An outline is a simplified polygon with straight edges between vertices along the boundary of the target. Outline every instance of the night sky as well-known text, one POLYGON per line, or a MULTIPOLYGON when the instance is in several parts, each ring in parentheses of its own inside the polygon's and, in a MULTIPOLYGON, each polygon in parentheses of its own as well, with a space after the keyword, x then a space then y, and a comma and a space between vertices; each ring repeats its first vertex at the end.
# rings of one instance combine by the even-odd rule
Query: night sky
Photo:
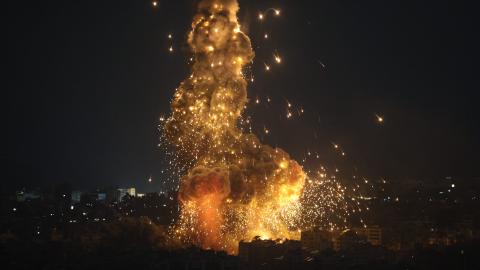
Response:
MULTIPOLYGON (((355 168, 360 175, 402 179, 407 177, 478 176, 480 143, 478 63, 478 31, 475 8, 458 1, 341 1, 335 0, 287 1, 266 1, 240 0, 240 21, 251 38, 257 55, 251 68, 256 80, 249 88, 250 99, 262 99, 261 105, 250 104, 246 114, 252 117, 254 130, 266 143, 284 148, 298 161, 309 151, 319 153, 319 163, 334 167, 355 168), (287 120, 285 116, 286 100, 306 111, 303 116, 287 120), (257 13, 270 7, 281 8, 281 17, 269 16, 261 23, 257 13), (274 51, 282 56, 282 63, 265 72, 264 62, 271 62, 274 51), (347 154, 342 160, 332 148, 332 142, 340 144, 347 154), (376 122, 375 113, 386 117, 383 125, 376 122), (262 103, 267 95, 272 101, 268 108, 262 103), (264 125, 272 131, 268 136, 262 135, 264 125), (265 32, 269 32, 269 40, 262 38, 265 32)), ((77 188, 93 188, 111 185, 132 186, 145 190, 159 189, 166 156, 158 146, 158 117, 169 114, 169 103, 176 87, 190 73, 187 60, 190 56, 186 40, 196 2, 192 0, 160 1, 155 9, 149 1, 60 1, 10 1, 2 7, 4 53, 6 61, 2 86, 3 114, 2 188, 39 187, 67 181, 77 188), (151 174, 154 182, 147 186, 146 181, 151 174), (166 38, 169 33, 173 34, 173 40, 166 38), (167 51, 172 44, 175 52, 167 51)))

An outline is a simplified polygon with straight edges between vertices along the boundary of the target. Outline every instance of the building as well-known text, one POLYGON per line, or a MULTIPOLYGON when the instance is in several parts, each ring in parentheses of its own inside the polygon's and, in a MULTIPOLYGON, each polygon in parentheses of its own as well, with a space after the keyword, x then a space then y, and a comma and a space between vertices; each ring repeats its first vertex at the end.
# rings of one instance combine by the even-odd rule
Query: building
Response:
POLYGON ((77 191, 72 191, 71 196, 71 202, 74 203, 80 203, 82 194, 84 193, 81 191, 75 190, 77 191))
POLYGON ((91 205, 95 204, 98 199, 98 194, 93 192, 85 192, 81 194, 81 198, 80 202, 83 204, 91 206, 91 205))
POLYGON ((309 252, 302 248, 300 241, 294 240, 261 240, 260 238, 256 238, 250 242, 241 241, 239 244, 239 252, 238 256, 240 260, 241 269, 256 270, 295 270, 299 269, 306 270, 320 269, 321 265, 320 266, 321 261, 315 258, 318 252, 309 252))
POLYGON ((301 234, 301 247, 310 250, 322 251, 328 249, 333 249, 333 241, 334 243, 333 235, 331 232, 323 230, 312 230, 308 231, 302 231, 301 234))
POLYGON ((107 195, 106 193, 97 193, 97 200, 100 201, 106 201, 107 195))
POLYGON ((380 246, 382 243, 382 229, 378 226, 374 225, 376 226, 369 226, 365 228, 364 227, 354 228, 354 231, 360 236, 364 236, 370 244, 376 246, 380 246))
POLYGON ((16 192, 16 198, 18 202, 23 202, 28 200, 32 200, 41 198, 41 194, 37 191, 35 191, 27 192, 23 190, 21 191, 16 192))
POLYGON ((128 194, 130 196, 135 197, 136 195, 136 189, 133 187, 129 188, 121 188, 117 189, 115 201, 120 202, 123 198, 124 196, 128 194))
POLYGON ((339 235, 338 242, 339 250, 345 251, 344 250, 358 249, 357 248, 365 245, 367 241, 365 236, 361 236, 354 230, 349 229, 344 231, 339 235))
POLYGON ((260 238, 256 238, 250 242, 240 241, 239 246, 239 251, 238 255, 241 260, 247 263, 258 264, 266 263, 275 258, 280 258, 289 252, 293 250, 301 249, 301 242, 294 240, 287 240, 283 241, 279 240, 261 240, 260 238))
POLYGON ((136 195, 136 189, 133 187, 127 189, 127 194, 128 194, 133 197, 137 196, 136 195))

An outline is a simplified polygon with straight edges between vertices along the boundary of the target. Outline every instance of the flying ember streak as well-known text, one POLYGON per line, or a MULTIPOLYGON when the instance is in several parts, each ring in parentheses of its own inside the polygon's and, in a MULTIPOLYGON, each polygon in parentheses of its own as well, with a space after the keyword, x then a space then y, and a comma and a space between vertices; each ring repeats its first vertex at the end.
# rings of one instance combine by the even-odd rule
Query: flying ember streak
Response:
POLYGON ((384 119, 382 116, 376 114, 376 116, 375 114, 378 123, 383 123, 384 119))
MULTIPOLYGON (((162 140, 174 149, 170 163, 174 170, 182 173, 178 190, 181 213, 172 230, 173 239, 184 245, 196 245, 203 248, 237 253, 239 241, 257 236, 274 239, 281 238, 298 239, 303 224, 316 219, 324 219, 326 208, 333 209, 344 196, 345 189, 331 179, 308 177, 301 166, 283 150, 265 145, 251 132, 245 132, 243 127, 250 122, 249 118, 243 118, 242 114, 247 105, 247 83, 242 71, 245 66, 252 62, 254 55, 249 37, 243 33, 237 20, 238 4, 236 0, 201 0, 198 6, 198 14, 194 16, 188 43, 194 56, 191 74, 176 90, 171 105, 171 116, 161 122, 162 140), (325 194, 317 196, 318 191, 325 194)), ((266 135, 271 131, 264 127, 266 135)))
POLYGON ((258 16, 259 19, 262 20, 263 20, 268 13, 268 12, 272 11, 276 16, 279 16, 281 11, 279 9, 269 8, 263 12, 260 12, 258 16))
POLYGON ((280 58, 281 57, 275 54, 274 57, 275 61, 279 64, 281 63, 282 59, 280 58))

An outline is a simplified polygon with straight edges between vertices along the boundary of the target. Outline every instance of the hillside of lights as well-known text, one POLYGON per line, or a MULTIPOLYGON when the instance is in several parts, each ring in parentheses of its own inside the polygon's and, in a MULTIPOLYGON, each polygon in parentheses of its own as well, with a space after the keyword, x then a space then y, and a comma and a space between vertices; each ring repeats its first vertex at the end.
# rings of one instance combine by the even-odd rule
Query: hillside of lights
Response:
MULTIPOLYGON (((190 76, 182 82, 175 92, 171 105, 171 114, 167 119, 161 118, 161 145, 168 151, 170 168, 174 181, 178 181, 178 197, 180 204, 180 216, 174 223, 170 231, 172 245, 188 246, 195 245, 205 249, 223 250, 236 254, 239 240, 250 240, 258 235, 263 239, 299 239, 301 231, 317 227, 332 230, 345 228, 349 215, 353 212, 362 211, 362 205, 352 196, 358 192, 358 186, 348 187, 341 184, 321 165, 317 171, 307 171, 284 150, 265 145, 247 127, 251 120, 243 115, 248 103, 247 84, 245 69, 255 59, 249 37, 243 32, 237 20, 238 4, 236 0, 202 0, 198 5, 198 12, 193 18, 192 29, 188 36, 188 43, 193 56, 190 76)), ((280 10, 269 9, 259 14, 259 19, 263 20, 270 16, 280 16, 280 10)), ((287 103, 287 118, 292 117, 291 103, 287 103)), ((283 60, 275 53, 274 63, 280 64, 283 60)), ((265 63, 265 69, 270 71, 270 66, 265 63)))

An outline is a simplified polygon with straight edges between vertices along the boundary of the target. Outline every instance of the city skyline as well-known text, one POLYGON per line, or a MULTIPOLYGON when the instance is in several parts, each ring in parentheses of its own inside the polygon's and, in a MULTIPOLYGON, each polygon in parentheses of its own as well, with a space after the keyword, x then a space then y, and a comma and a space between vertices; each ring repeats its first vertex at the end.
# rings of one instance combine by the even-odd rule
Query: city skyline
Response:
POLYGON ((8 269, 149 269, 218 270, 364 269, 379 270, 478 269, 480 265, 480 158, 480 114, 477 73, 478 41, 474 6, 452 1, 352 1, 226 0, 56 1, 6 3, 6 36, 5 135, 0 186, 0 235, 1 265, 8 269))

